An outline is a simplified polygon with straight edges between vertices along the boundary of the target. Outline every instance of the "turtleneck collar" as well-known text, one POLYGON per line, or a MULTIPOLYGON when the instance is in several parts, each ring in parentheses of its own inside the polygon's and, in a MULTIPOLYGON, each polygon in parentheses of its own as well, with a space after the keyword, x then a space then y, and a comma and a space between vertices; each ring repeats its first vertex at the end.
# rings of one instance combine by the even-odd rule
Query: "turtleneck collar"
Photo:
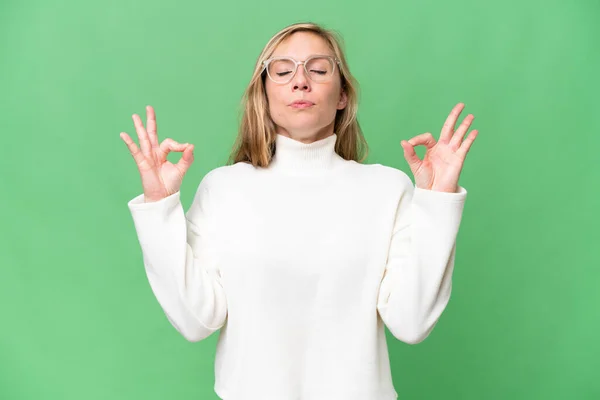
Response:
POLYGON ((335 151, 335 147, 337 136, 335 133, 327 137, 308 144, 304 143, 283 135, 277 133, 275 145, 275 153, 271 161, 270 168, 274 169, 303 174, 303 173, 322 172, 333 169, 338 160, 343 160, 335 151))

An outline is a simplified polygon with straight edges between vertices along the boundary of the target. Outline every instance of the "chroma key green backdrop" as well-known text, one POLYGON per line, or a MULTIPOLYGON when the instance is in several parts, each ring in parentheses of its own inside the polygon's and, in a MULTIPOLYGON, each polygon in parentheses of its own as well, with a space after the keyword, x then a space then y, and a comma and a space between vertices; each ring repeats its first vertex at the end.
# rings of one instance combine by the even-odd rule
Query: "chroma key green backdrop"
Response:
POLYGON ((160 137, 196 144, 196 159, 182 186, 182 201, 186 210, 204 173, 225 163, 237 132, 239 102, 261 48, 272 35, 291 22, 314 21, 343 34, 351 70, 361 84, 359 118, 370 147, 369 163, 380 163, 409 171, 399 141, 430 131, 436 136, 453 105, 464 101, 480 133, 467 158, 460 183, 469 191, 458 241, 452 299, 431 336, 413 347, 388 336, 394 380, 400 399, 600 399, 600 292, 599 209, 600 201, 600 79, 600 4, 596 1, 373 1, 309 0, 301 2, 246 1, 224 2, 129 0, 95 2, 3 0, 0 4, 0 115, 2 194, 0 198, 0 400, 215 399, 213 364, 218 333, 198 343, 189 343, 170 325, 149 288, 127 202, 142 192, 138 171, 118 133, 124 131, 136 138, 131 116, 135 112, 145 118, 144 105, 151 104, 156 108, 160 137))

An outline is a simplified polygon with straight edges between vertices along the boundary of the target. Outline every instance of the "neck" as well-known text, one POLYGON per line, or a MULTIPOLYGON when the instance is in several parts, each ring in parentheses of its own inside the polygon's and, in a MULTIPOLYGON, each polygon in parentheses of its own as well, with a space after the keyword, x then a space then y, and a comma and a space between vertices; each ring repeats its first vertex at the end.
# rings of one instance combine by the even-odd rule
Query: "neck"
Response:
POLYGON ((315 140, 309 143, 305 143, 282 134, 276 134, 275 152, 270 164, 269 168, 275 170, 304 175, 309 174, 324 173, 333 169, 342 158, 335 151, 335 146, 337 139, 337 135, 333 133, 324 138, 315 140))
POLYGON ((316 130, 310 127, 306 127, 303 129, 287 129, 280 126, 276 126, 276 132, 281 135, 291 138, 299 142, 307 144, 324 139, 334 134, 334 130, 335 120, 328 125, 320 128, 316 130))

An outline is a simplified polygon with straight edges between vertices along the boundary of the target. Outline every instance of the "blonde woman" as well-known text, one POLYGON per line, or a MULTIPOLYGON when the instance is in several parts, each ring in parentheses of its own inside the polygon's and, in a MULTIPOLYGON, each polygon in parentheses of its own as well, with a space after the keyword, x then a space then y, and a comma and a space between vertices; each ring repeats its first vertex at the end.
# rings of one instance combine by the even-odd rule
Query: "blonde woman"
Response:
POLYGON ((357 120, 357 84, 351 74, 338 38, 331 32, 313 23, 292 24, 272 37, 261 52, 244 97, 244 112, 230 164, 211 170, 200 183, 188 212, 183 212, 179 191, 184 175, 193 162, 193 145, 166 139, 159 145, 155 112, 149 105, 145 128, 138 115, 132 115, 140 145, 139 149, 126 133, 121 134, 135 160, 142 179, 143 192, 128 203, 139 240, 149 283, 171 324, 189 341, 199 341, 219 330, 215 369, 215 392, 223 400, 389 400, 398 398, 392 382, 384 324, 397 339, 414 345, 428 337, 449 301, 457 235, 467 191, 457 183, 467 153, 478 132, 474 130, 463 140, 474 116, 468 115, 455 131, 455 124, 465 104, 455 106, 442 129, 439 142, 428 132, 401 143, 416 184, 403 171, 378 164, 362 164, 367 148, 357 120), (166 160, 168 152, 184 152, 176 165, 166 160), (421 161, 413 148, 421 144, 427 148, 421 161))

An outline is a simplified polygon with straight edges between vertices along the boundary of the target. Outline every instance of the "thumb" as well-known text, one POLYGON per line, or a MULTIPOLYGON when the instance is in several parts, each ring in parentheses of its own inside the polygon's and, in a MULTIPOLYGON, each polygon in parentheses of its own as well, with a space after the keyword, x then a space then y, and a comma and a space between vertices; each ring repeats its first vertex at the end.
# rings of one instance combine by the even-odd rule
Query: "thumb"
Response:
POLYGON ((411 168, 416 167, 418 166, 421 161, 417 155, 414 149, 414 146, 409 143, 408 141, 402 139, 401 144, 404 150, 404 156, 408 163, 411 168))
POLYGON ((187 171, 191 165, 194 160, 193 152, 194 146, 193 144, 187 144, 183 152, 182 156, 178 163, 176 164, 184 174, 187 171))
POLYGON ((160 144, 159 149, 159 160, 160 164, 161 164, 167 161, 167 157, 170 152, 180 152, 184 150, 188 144, 187 143, 183 144, 179 143, 173 139, 167 138, 160 144))

